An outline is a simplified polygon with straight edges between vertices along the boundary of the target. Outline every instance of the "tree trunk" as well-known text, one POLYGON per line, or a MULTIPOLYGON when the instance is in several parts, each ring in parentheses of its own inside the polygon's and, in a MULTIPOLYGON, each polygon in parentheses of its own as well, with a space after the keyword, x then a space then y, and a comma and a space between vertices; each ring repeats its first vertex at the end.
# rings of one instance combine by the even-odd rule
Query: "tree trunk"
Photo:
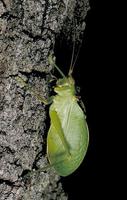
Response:
POLYGON ((25 200, 58 199, 62 200, 67 198, 62 188, 62 184, 59 180, 60 178, 53 169, 49 169, 45 172, 39 171, 36 173, 29 173, 30 171, 38 169, 46 165, 47 161, 46 156, 46 139, 48 127, 46 127, 46 116, 48 116, 48 111, 45 105, 43 104, 23 86, 16 81, 16 77, 22 77, 28 84, 34 90, 42 96, 46 98, 49 96, 49 76, 52 69, 48 62, 48 55, 54 52, 54 48, 56 37, 63 32, 66 40, 71 37, 76 24, 77 30, 76 41, 84 30, 84 20, 89 8, 88 0, 21 0, 0 0, 0 200, 25 200))

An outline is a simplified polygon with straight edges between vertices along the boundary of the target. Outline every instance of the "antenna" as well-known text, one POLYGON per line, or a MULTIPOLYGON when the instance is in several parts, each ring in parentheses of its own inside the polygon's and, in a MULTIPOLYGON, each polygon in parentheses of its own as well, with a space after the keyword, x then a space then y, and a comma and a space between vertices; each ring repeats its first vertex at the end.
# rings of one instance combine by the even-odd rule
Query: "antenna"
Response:
POLYGON ((63 78, 66 78, 62 71, 60 70, 58 66, 54 63, 54 66, 59 72, 63 78))
POLYGON ((78 51, 75 58, 74 63, 73 61, 72 71, 72 73, 76 62, 79 55, 79 54, 81 47, 81 42, 80 45, 78 49, 78 51))
POLYGON ((71 75, 73 71, 74 66, 73 68, 73 62, 75 51, 75 33, 74 35, 74 42, 72 51, 72 55, 71 60, 69 72, 68 74, 71 75))
POLYGON ((68 74, 71 75, 74 69, 75 64, 79 55, 79 54, 81 47, 81 42, 79 48, 78 47, 78 51, 76 55, 75 60, 74 59, 75 52, 76 40, 76 27, 75 25, 74 38, 74 42, 73 47, 71 60, 69 72, 68 74), (73 61, 74 61, 74 62, 73 63, 73 61))

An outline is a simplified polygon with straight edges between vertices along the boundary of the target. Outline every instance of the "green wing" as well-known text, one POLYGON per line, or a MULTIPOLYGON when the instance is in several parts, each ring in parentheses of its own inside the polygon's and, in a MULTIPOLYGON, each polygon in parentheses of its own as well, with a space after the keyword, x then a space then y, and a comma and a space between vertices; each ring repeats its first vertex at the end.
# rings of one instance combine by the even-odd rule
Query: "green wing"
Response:
POLYGON ((47 142, 48 142, 47 148, 47 152, 50 163, 53 165, 59 175, 64 176, 66 176, 70 174, 78 168, 82 161, 86 153, 88 145, 89 139, 88 129, 84 114, 82 110, 79 106, 76 101, 70 101, 66 102, 66 101, 59 104, 55 110, 55 105, 54 103, 50 110, 51 124, 50 129, 49 129, 47 142), (55 111, 57 108, 57 112, 55 111), (68 155, 71 154, 71 156, 68 155))

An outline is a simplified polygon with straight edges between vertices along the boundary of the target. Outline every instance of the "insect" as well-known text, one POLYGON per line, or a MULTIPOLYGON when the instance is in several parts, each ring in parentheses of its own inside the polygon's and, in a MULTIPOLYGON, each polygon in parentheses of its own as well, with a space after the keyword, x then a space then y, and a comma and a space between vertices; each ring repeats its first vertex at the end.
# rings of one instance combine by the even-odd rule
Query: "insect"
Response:
MULTIPOLYGON (((54 90, 57 94, 53 97, 53 101, 49 109, 49 113, 51 121, 51 124, 48 132, 47 143, 47 153, 48 159, 50 163, 55 169, 57 173, 61 176, 67 176, 74 172, 80 165, 84 158, 87 151, 89 140, 89 133, 85 115, 78 103, 78 99, 75 95, 76 92, 75 87, 75 82, 72 76, 72 72, 73 70, 74 69, 70 68, 67 78, 61 70, 57 67, 55 63, 54 63, 54 65, 60 73, 62 77, 62 78, 58 79, 55 87, 54 90)), ((49 60, 50 64, 53 64, 53 62, 51 57, 50 55, 49 60)))
MULTIPOLYGON (((73 69, 71 66, 69 71, 68 76, 65 76, 61 70, 57 66, 53 60, 51 54, 49 57, 49 63, 54 66, 58 70, 62 77, 56 81, 56 85, 54 89, 56 95, 50 98, 50 103, 42 98, 30 89, 31 92, 39 98, 39 100, 46 104, 51 103, 49 110, 50 120, 51 120, 47 138, 47 155, 49 162, 49 166, 53 167, 60 176, 67 176, 74 172, 78 168, 82 162, 84 158, 87 151, 89 140, 89 133, 87 124, 86 120, 86 116, 81 108, 78 103, 78 99, 76 96, 75 82, 72 76, 73 69), (51 102, 52 98, 52 104, 51 102)), ((23 83, 21 79, 17 78, 18 81, 23 83)))

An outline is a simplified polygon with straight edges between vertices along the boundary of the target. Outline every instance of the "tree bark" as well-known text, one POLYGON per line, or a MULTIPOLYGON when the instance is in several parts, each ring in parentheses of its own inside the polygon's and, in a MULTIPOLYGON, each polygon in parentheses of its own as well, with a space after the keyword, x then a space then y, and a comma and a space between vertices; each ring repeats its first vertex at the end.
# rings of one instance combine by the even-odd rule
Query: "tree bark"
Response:
POLYGON ((48 62, 48 55, 54 52, 55 39, 57 35, 63 32, 66 39, 70 39, 75 25, 72 21, 76 21, 76 25, 78 28, 76 40, 85 29, 84 22, 85 17, 89 8, 88 0, 34 0, 0 0, 0 200, 23 200, 60 199, 62 200, 67 199, 67 195, 63 191, 61 183, 59 180, 60 178, 53 169, 50 169, 45 172, 34 173, 28 176, 30 171, 38 169, 46 165, 47 161, 46 156, 46 139, 48 127, 46 127, 46 117, 48 114, 46 106, 43 104, 33 95, 16 81, 16 77, 21 76, 37 93, 46 98, 49 96, 49 78, 52 68, 48 62))

